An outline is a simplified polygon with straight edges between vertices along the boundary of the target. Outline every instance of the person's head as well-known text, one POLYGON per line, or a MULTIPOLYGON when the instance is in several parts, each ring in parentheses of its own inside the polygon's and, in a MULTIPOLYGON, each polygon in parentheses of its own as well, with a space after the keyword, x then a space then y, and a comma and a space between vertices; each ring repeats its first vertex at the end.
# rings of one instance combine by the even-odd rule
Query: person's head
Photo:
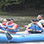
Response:
POLYGON ((11 22, 12 24, 14 20, 12 19, 14 18, 11 18, 11 22))
POLYGON ((43 18, 43 14, 41 14, 37 16, 37 20, 39 20, 43 18))
POLYGON ((8 23, 13 23, 13 19, 11 18, 9 18, 7 19, 8 23))
POLYGON ((32 19, 32 24, 36 24, 37 20, 36 19, 32 19))
POLYGON ((8 23, 11 23, 11 19, 9 17, 7 20, 8 23))
POLYGON ((7 22, 7 19, 4 19, 3 22, 7 22))

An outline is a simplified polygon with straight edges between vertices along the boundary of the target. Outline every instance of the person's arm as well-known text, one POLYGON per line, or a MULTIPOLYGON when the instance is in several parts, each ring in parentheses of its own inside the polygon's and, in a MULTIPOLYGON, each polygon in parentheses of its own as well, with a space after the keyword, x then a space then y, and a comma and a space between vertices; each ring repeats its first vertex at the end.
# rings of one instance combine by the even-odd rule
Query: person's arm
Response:
POLYGON ((7 29, 14 30, 19 26, 16 24, 14 25, 12 26, 14 27, 10 27, 7 29))
POLYGON ((33 30, 28 28, 32 25, 29 24, 26 29, 25 31, 31 31, 33 30))
POLYGON ((43 28, 41 24, 42 23, 36 23, 42 30, 43 28))
POLYGON ((13 30, 17 29, 14 27, 11 28, 10 26, 8 29, 13 30))
POLYGON ((42 32, 43 28, 41 24, 42 23, 35 23, 42 29, 40 30, 38 31, 41 32, 42 32))
POLYGON ((2 33, 6 33, 8 32, 0 29, 0 32, 2 33))

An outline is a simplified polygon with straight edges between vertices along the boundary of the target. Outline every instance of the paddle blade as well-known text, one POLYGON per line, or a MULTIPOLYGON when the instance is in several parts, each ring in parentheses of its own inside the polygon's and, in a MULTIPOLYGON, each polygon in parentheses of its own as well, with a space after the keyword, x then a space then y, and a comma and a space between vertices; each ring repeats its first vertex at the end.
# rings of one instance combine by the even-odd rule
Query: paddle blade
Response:
POLYGON ((10 33, 6 33, 7 39, 10 40, 12 39, 12 35, 11 37, 10 33))

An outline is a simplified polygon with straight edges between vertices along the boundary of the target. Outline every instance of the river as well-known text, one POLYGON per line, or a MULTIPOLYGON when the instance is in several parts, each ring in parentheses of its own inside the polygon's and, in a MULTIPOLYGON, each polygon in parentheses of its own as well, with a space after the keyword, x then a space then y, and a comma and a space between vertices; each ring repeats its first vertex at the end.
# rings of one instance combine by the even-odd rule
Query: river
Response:
POLYGON ((23 43, 0 43, 3 44, 44 44, 44 42, 25 42, 23 43))

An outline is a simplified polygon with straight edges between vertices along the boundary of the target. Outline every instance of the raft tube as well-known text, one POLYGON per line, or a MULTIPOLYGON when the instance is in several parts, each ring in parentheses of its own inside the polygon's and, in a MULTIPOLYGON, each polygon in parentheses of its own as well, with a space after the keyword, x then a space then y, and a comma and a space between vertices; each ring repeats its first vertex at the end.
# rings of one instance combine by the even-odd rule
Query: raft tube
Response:
POLYGON ((39 41, 44 41, 44 34, 30 34, 26 35, 12 35, 13 38, 10 40, 8 41, 13 42, 28 42, 39 41))
POLYGON ((9 41, 6 35, 7 34, 0 33, 0 43, 4 43, 13 42, 17 43, 22 42, 28 42, 39 41, 44 41, 44 33, 38 34, 31 34, 23 35, 19 34, 19 35, 10 34, 12 37, 9 41))
POLYGON ((25 32, 19 32, 15 34, 10 34, 12 38, 10 39, 8 39, 7 34, 8 33, 0 33, 0 43, 4 43, 13 42, 17 43, 22 42, 27 42, 40 41, 44 41, 44 29, 42 33, 30 34, 22 34, 25 32))

